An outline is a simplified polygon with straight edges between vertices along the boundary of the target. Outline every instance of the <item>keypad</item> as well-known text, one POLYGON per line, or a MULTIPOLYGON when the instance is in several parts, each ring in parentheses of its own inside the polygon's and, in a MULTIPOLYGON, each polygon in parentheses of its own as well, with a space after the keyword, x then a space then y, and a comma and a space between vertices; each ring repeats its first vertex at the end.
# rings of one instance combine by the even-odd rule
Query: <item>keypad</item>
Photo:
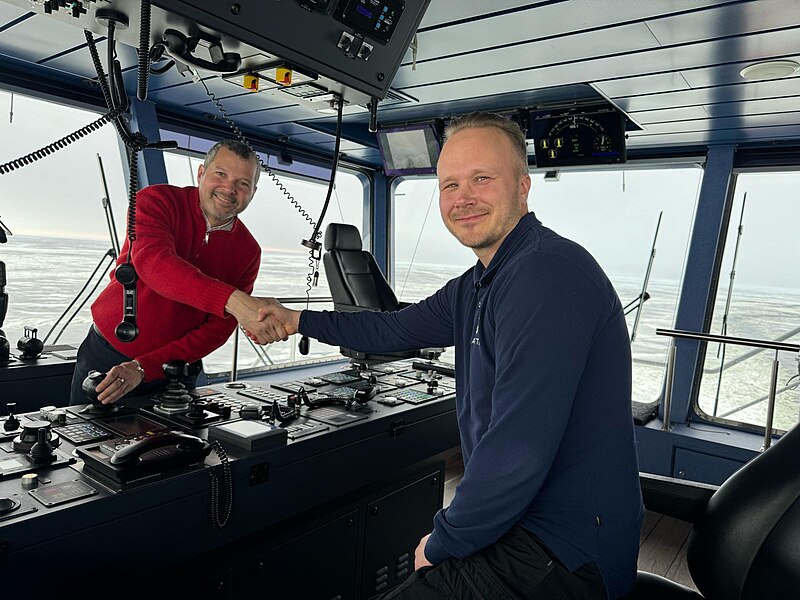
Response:
POLYGON ((59 427, 57 430, 62 437, 76 446, 112 437, 112 434, 91 422, 82 422, 59 427))

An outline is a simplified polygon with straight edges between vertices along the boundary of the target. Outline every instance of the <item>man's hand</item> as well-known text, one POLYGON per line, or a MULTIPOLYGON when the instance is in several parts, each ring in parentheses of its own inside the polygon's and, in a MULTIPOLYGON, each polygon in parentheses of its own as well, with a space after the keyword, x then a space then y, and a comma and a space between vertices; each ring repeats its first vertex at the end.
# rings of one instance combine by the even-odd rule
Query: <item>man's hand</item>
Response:
POLYGON ((97 385, 98 401, 104 404, 110 404, 115 402, 142 383, 144 379, 144 372, 137 361, 129 361, 113 367, 108 371, 106 376, 101 383, 97 385))
POLYGON ((234 316, 252 340, 260 344, 265 344, 280 340, 285 341, 291 333, 283 327, 280 321, 273 319, 265 319, 261 317, 259 310, 267 299, 255 298, 236 289, 229 298, 225 308, 228 313, 234 316))
POLYGON ((272 321, 280 326, 288 335, 292 335, 298 332, 301 311, 287 309, 274 298, 257 298, 260 304, 258 312, 258 321, 272 321))
POLYGON ((432 564, 427 559, 424 552, 427 542, 431 534, 430 533, 422 537, 415 551, 415 564, 414 568, 417 570, 423 567, 432 566, 432 564))

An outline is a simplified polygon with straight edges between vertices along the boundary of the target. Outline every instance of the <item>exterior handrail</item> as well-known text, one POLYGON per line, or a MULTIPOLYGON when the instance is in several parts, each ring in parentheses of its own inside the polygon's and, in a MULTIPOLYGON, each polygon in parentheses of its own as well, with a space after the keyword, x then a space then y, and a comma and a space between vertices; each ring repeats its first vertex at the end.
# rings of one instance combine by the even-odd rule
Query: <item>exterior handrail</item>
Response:
MULTIPOLYGON (((770 448, 773 431, 772 427, 774 415, 779 361, 777 356, 779 351, 800 352, 800 345, 780 342, 702 333, 680 330, 656 329, 656 335, 668 336, 673 338, 690 339, 701 341, 707 341, 743 346, 754 347, 774 350, 776 355, 773 361, 770 382, 764 439, 761 450, 770 448)), ((668 416, 665 414, 665 428, 668 428, 668 416)), ((674 373, 668 373, 668 379, 674 378, 674 373)), ((671 390, 672 381, 668 381, 668 385, 671 390)))
POLYGON ((753 347, 763 348, 781 351, 800 352, 800 345, 766 340, 760 340, 752 338, 745 338, 693 332, 682 330, 656 329, 656 335, 668 336, 675 338, 690 339, 753 347))

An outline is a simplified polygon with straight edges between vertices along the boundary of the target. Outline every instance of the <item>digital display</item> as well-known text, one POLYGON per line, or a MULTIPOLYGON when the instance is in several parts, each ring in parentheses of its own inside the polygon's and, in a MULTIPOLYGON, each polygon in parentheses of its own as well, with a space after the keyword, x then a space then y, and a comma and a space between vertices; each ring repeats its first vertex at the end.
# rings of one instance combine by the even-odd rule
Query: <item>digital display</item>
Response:
POLYGON ((625 115, 613 107, 602 106, 564 109, 531 113, 529 130, 532 134, 535 146, 536 166, 542 168, 551 168, 563 166, 622 163, 626 161, 625 135, 625 115))
POLYGON ((114 432, 125 437, 135 436, 143 434, 149 431, 163 430, 165 426, 155 421, 143 417, 136 414, 100 419, 98 421, 114 432))
POLYGON ((402 15, 405 5, 404 0, 344 0, 335 14, 337 19, 371 38, 375 39, 381 43, 387 43, 390 39, 397 23, 402 15))
POLYGON ((378 131, 377 137, 384 164, 384 172, 389 175, 435 174, 440 150, 438 138, 432 124, 420 124, 397 128, 382 129, 378 131))

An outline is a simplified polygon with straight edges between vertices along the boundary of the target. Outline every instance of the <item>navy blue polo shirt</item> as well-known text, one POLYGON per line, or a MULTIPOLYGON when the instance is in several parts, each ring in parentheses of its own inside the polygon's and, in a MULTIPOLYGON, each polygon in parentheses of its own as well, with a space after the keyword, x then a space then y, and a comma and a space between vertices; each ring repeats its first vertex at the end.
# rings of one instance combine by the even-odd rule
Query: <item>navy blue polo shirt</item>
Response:
POLYGON ((451 557, 464 558, 493 543, 517 523, 537 536, 572 571, 592 560, 598 565, 611 599, 630 593, 635 581, 640 526, 643 513, 631 411, 631 362, 628 332, 619 298, 599 265, 584 248, 543 226, 533 213, 526 214, 506 238, 486 269, 481 262, 422 301, 394 313, 345 313, 302 311, 299 332, 329 343, 367 352, 396 351, 435 346, 455 346, 457 412, 465 470, 450 506, 438 512, 424 554, 435 565, 451 557))

